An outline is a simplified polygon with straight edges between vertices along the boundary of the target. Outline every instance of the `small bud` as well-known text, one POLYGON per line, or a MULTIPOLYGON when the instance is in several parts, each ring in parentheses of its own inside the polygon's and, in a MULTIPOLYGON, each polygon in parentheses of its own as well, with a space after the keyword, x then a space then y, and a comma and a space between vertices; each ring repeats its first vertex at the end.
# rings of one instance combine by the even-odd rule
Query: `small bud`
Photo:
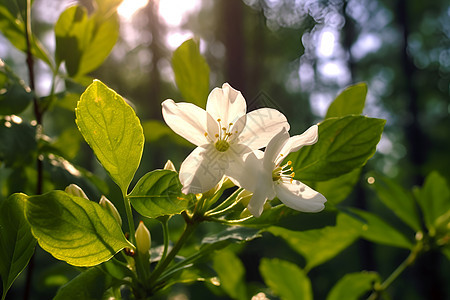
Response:
POLYGON ((116 220, 121 227, 122 225, 122 220, 120 215, 118 211, 111 201, 108 199, 103 195, 102 194, 101 200, 100 198, 99 204, 109 212, 116 220))
POLYGON ((172 161, 170 160, 168 160, 164 166, 164 167, 165 170, 169 170, 177 172, 177 171, 172 161))
POLYGON ((151 238, 150 233, 146 226, 144 225, 143 221, 140 221, 140 222, 137 229, 135 234, 137 251, 142 255, 149 255, 149 251, 151 247, 151 238))
POLYGON ((65 192, 74 196, 81 197, 86 199, 89 200, 89 199, 84 192, 78 185, 74 184, 71 184, 65 188, 65 192))

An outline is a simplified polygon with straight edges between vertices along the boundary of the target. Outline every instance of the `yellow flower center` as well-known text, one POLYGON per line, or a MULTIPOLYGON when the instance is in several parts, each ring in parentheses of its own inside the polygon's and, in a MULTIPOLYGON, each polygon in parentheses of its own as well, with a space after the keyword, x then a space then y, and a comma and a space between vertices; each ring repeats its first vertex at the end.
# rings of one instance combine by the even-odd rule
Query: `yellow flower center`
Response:
POLYGON ((292 161, 288 161, 285 165, 281 166, 277 166, 273 171, 272 173, 272 177, 273 181, 278 181, 284 179, 288 179, 291 183, 293 180, 294 175, 295 177, 295 172, 293 172, 293 167, 291 167, 292 163, 292 161))
MULTIPOLYGON (((230 147, 230 137, 234 134, 231 132, 231 128, 234 124, 229 122, 228 127, 223 127, 221 124, 221 119, 216 119, 219 124, 220 129, 219 133, 215 135, 214 139, 210 139, 211 142, 213 142, 215 147, 218 151, 223 152, 227 151, 230 147)), ((208 136, 207 132, 206 134, 205 132, 205 136, 208 136)), ((239 131, 235 131, 236 134, 239 131)))

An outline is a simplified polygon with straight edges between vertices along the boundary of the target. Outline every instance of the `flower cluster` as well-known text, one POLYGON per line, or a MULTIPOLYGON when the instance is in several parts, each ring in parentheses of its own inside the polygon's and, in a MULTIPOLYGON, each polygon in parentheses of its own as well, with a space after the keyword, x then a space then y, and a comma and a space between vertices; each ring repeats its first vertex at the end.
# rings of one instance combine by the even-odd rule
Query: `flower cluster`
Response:
POLYGON ((169 99, 162 102, 162 112, 164 120, 173 131, 197 146, 182 163, 179 174, 180 181, 183 185, 182 192, 186 194, 191 193, 203 193, 212 189, 226 176, 235 184, 253 193, 247 208, 254 216, 259 217, 262 213, 265 202, 277 197, 287 206, 296 210, 307 212, 317 212, 322 210, 326 201, 325 197, 304 184, 294 179, 295 174, 292 169, 290 161, 282 165, 283 160, 289 153, 297 151, 302 147, 316 143, 318 139, 318 126, 314 125, 301 135, 290 137, 288 131, 290 127, 285 116, 277 110, 269 108, 262 108, 247 113, 246 102, 241 93, 226 83, 221 88, 214 88, 208 97, 206 111, 190 103, 177 103, 169 99), (266 152, 260 151, 264 147, 266 152))

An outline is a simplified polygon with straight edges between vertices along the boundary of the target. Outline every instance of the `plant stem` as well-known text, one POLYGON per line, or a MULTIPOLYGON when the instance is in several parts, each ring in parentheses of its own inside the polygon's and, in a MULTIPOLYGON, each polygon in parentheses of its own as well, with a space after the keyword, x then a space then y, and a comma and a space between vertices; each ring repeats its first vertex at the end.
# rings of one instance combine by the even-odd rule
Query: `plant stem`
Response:
POLYGON ((397 279, 406 268, 414 263, 420 253, 422 252, 423 248, 421 243, 418 243, 413 249, 410 253, 408 257, 393 271, 386 280, 379 285, 375 290, 367 299, 368 300, 374 300, 378 299, 383 292, 397 279))
POLYGON ((161 261, 164 260, 167 254, 169 245, 169 234, 168 219, 165 219, 165 220, 160 223, 162 223, 163 233, 164 248, 163 251, 160 262, 161 261))
POLYGON ((197 227, 198 223, 192 221, 192 219, 186 219, 186 226, 182 234, 174 246, 164 259, 155 269, 152 273, 149 280, 151 286, 155 286, 156 281, 166 268, 172 261, 180 250, 188 238, 192 233, 195 229, 197 227))
POLYGON ((130 200, 129 199, 126 195, 127 194, 123 193, 123 197, 126 214, 128 223, 130 236, 129 238, 132 244, 136 246, 135 233, 135 229, 134 220, 131 208, 130 200))

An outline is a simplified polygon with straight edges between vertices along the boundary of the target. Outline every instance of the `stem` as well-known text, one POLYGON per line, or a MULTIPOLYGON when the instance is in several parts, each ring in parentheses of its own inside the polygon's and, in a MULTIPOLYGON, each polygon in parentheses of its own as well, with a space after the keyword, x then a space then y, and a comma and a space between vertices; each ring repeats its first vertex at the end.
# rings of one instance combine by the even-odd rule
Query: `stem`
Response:
POLYGON ((238 203, 236 202, 230 205, 230 202, 235 200, 235 199, 239 193, 244 189, 240 188, 236 190, 236 191, 220 204, 218 206, 211 210, 206 213, 205 216, 216 216, 222 214, 222 213, 227 211, 235 205, 238 203))
POLYGON ((169 243, 169 234, 168 219, 164 219, 166 220, 162 221, 163 234, 164 246, 163 252, 161 258, 160 262, 161 261, 165 259, 168 251, 169 243))
POLYGON ((135 233, 135 229, 134 220, 131 208, 130 200, 129 199, 125 193, 123 193, 123 197, 126 214, 129 228, 130 238, 131 243, 136 246, 135 233))
POLYGON ((375 300, 379 298, 382 292, 384 292, 401 274, 406 268, 414 263, 418 256, 422 251, 423 249, 422 244, 418 243, 416 246, 411 252, 407 258, 398 266, 380 286, 376 287, 375 291, 366 299, 369 300, 375 300))
POLYGON ((153 286, 155 285, 156 281, 166 268, 172 261, 180 250, 185 242, 195 229, 199 223, 192 222, 189 218, 186 223, 186 226, 182 234, 177 242, 171 250, 167 255, 155 269, 152 273, 149 280, 150 284, 153 286))
MULTIPOLYGON (((30 40, 31 34, 31 0, 27 0, 26 15, 25 37, 26 41, 26 62, 28 70, 29 78, 29 84, 33 97, 34 112, 36 120, 37 126, 36 136, 36 140, 40 139, 42 132, 42 115, 39 106, 38 100, 35 93, 35 84, 34 61, 31 48, 31 44, 30 40)), ((24 295, 24 300, 29 299, 34 268, 34 253, 28 264, 26 280, 24 295)), ((36 179, 36 194, 38 195, 42 194, 43 180, 43 162, 38 155, 36 163, 37 178, 36 179)))

